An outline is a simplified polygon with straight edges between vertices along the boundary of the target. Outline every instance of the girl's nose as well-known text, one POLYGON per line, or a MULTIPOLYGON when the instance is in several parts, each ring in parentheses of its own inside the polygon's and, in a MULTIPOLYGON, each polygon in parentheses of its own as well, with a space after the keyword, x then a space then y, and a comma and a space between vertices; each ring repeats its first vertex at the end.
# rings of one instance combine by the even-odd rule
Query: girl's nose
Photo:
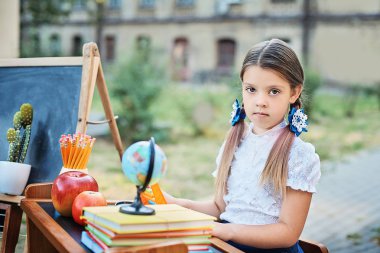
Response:
POLYGON ((267 100, 265 96, 266 95, 260 94, 258 94, 257 97, 256 102, 256 106, 259 107, 267 107, 267 100))

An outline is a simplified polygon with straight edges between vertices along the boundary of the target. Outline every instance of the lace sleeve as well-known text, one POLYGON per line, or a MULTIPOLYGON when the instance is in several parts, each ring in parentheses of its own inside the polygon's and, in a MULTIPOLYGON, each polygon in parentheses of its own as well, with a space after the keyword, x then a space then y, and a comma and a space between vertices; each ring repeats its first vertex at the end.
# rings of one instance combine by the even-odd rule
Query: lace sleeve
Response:
POLYGON ((316 192, 316 186, 319 180, 321 175, 320 166, 320 160, 318 154, 315 153, 315 149, 313 145, 309 143, 304 142, 300 139, 296 138, 290 153, 289 164, 288 178, 287 185, 294 189, 314 193, 316 192))

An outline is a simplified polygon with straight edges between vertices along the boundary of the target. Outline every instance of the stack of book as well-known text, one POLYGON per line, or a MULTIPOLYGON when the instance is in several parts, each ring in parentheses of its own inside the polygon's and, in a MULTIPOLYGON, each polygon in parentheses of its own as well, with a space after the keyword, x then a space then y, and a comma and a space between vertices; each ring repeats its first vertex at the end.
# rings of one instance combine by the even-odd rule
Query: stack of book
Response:
POLYGON ((168 204, 164 205, 151 205, 150 207, 156 210, 154 215, 136 215, 126 214, 119 212, 120 206, 85 207, 83 210, 83 218, 86 222, 85 231, 82 232, 81 242, 95 253, 121 249, 124 247, 147 245, 169 241, 179 241, 185 243, 188 247, 190 252, 213 252, 209 249, 212 226, 215 217, 198 212, 173 204, 168 204))

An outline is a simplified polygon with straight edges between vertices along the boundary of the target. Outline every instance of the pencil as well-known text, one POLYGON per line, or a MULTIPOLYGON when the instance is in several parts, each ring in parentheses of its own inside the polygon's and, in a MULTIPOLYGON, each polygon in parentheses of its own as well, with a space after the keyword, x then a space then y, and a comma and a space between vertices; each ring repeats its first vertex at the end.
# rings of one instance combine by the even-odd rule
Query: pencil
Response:
POLYGON ((84 169, 86 168, 86 164, 87 158, 89 155, 91 151, 90 146, 91 145, 87 145, 83 156, 82 159, 80 166, 80 168, 84 169))
POLYGON ((75 163, 76 165, 77 160, 78 160, 81 153, 82 145, 83 140, 82 136, 78 135, 76 139, 76 146, 75 144, 76 149, 73 157, 71 163, 71 168, 76 168, 75 163))
POLYGON ((73 168, 80 169, 79 165, 82 158, 84 151, 83 153, 84 147, 81 146, 79 149, 80 149, 79 154, 78 154, 76 159, 73 164, 73 168))
POLYGON ((69 150, 68 165, 67 163, 68 167, 69 169, 71 164, 71 159, 73 155, 74 151, 75 153, 74 146, 74 139, 71 139, 69 143, 68 142, 69 150))
POLYGON ((60 149, 61 153, 63 166, 65 166, 65 154, 64 145, 64 141, 62 137, 61 137, 59 141, 60 145, 60 149))
POLYGON ((71 141, 72 139, 70 134, 68 134, 66 140, 67 149, 66 150, 66 165, 68 168, 70 156, 71 150, 71 141))
POLYGON ((89 159, 90 154, 92 150, 92 148, 96 139, 97 138, 92 138, 88 146, 87 145, 87 150, 81 166, 82 169, 85 169, 87 167, 87 163, 89 159))
POLYGON ((75 134, 73 139, 72 146, 73 150, 72 152, 72 156, 70 156, 70 159, 69 168, 73 168, 73 163, 77 154, 78 150, 78 145, 77 147, 79 140, 79 135, 77 134, 75 134))
POLYGON ((87 135, 83 137, 81 137, 80 150, 80 151, 77 158, 74 163, 74 168, 81 169, 83 169, 80 166, 84 155, 87 144, 89 142, 88 137, 87 135))

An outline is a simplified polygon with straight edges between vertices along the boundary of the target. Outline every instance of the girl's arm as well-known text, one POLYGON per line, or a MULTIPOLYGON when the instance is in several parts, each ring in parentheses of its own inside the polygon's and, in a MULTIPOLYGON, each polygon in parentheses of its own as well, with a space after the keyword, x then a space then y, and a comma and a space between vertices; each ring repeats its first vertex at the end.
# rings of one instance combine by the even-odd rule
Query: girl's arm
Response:
POLYGON ((287 187, 286 196, 282 206, 278 223, 266 225, 250 225, 228 224, 224 224, 216 223, 213 231, 213 235, 226 241, 231 240, 237 243, 260 248, 285 248, 293 246, 296 243, 300 236, 304 226, 310 205, 312 194, 307 192, 299 191, 287 187))
MULTIPOLYGON (((176 198, 172 196, 165 192, 163 192, 165 198, 168 204, 176 204, 196 211, 211 215, 217 218, 219 218, 221 211, 216 204, 214 200, 206 201, 193 201, 188 199, 176 198)), ((224 206, 220 207, 224 210, 224 206)))

